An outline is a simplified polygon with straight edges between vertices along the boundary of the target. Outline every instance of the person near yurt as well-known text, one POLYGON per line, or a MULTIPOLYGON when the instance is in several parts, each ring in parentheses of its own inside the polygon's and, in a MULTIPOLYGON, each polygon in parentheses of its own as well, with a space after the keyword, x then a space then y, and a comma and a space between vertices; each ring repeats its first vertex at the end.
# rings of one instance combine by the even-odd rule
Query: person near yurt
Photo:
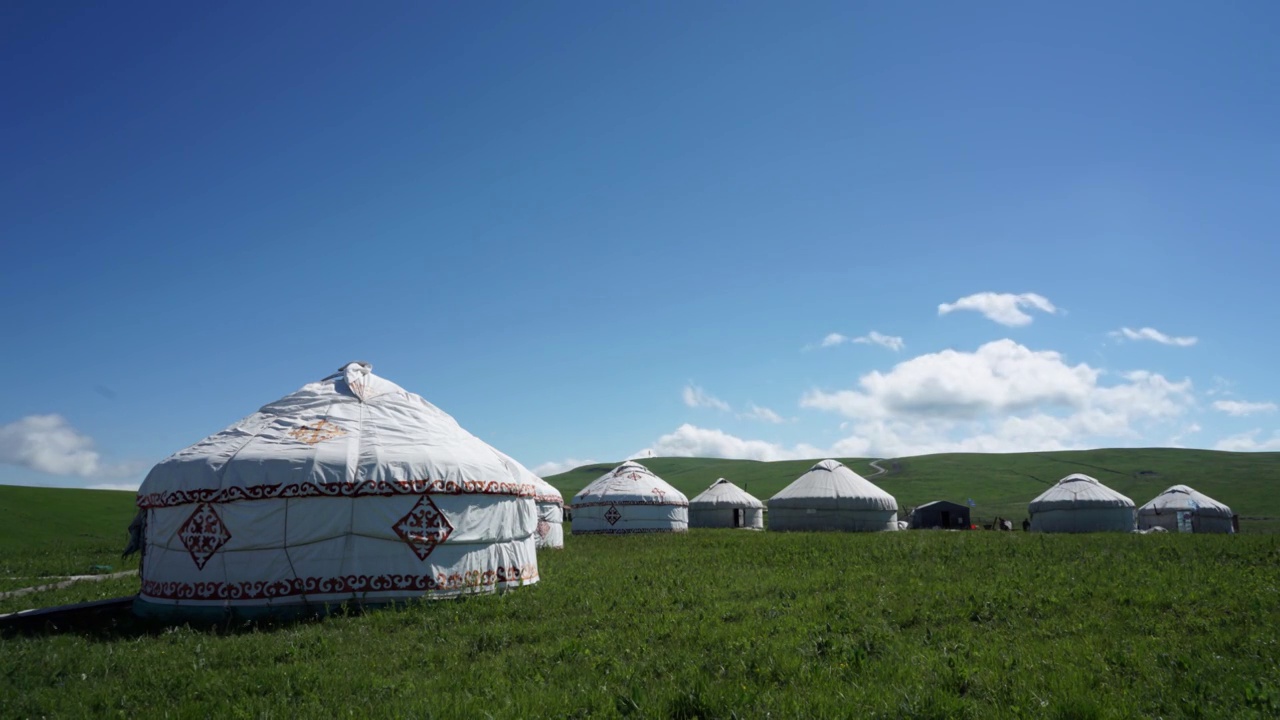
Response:
POLYGON ((1116 532, 1130 532, 1135 529, 1134 504, 1129 498, 1107 487, 1094 478, 1076 473, 1064 478, 1029 503, 1030 531, 1051 533, 1116 532))
POLYGON ((376 605, 418 598, 444 598, 509 589, 538 582, 535 494, 529 471, 466 431, 449 415, 418 396, 372 373, 368 363, 349 363, 333 375, 307 385, 153 467, 138 491, 132 546, 141 547, 141 590, 134 604, 136 614, 173 620, 297 615, 317 612, 341 604, 376 605))
POLYGON ((836 460, 826 459, 816 464, 792 483, 768 500, 769 530, 791 531, 826 530, 864 532, 899 530, 897 501, 894 497, 836 460))
POLYGON ((606 473, 574 495, 571 504, 573 515, 571 532, 575 534, 611 534, 683 532, 688 529, 688 500, 684 495, 645 467, 633 461, 627 461, 606 473))
POLYGON ((764 506, 762 502, 726 479, 720 478, 705 490, 689 501, 689 527, 694 528, 741 528, 762 530, 764 526, 764 506))
POLYGON ((1159 527, 1171 532, 1180 532, 1179 515, 1189 522, 1188 528, 1195 533, 1233 533, 1232 510, 1227 506, 1185 485, 1174 485, 1138 509, 1137 518, 1139 531, 1159 527))

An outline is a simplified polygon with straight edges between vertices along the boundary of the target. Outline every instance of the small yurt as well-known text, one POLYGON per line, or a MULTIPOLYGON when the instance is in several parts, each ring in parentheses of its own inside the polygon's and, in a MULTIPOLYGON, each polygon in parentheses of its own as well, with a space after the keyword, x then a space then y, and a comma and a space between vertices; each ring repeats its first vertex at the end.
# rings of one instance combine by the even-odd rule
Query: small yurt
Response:
POLYGON ((1081 474, 1073 474, 1064 478, 1029 503, 1030 531, 1037 532, 1081 533, 1086 532, 1130 532, 1135 529, 1134 504, 1129 498, 1107 487, 1094 478, 1081 474))
POLYGON ((769 530, 784 530, 892 531, 899 529, 897 514, 898 506, 895 498, 836 460, 827 459, 816 464, 808 471, 769 500, 769 530))
POLYGON ((693 528, 741 528, 762 530, 764 526, 764 506, 762 502, 726 479, 720 478, 704 491, 689 501, 689 526, 693 528))
POLYGON ((1183 526, 1195 533, 1234 533, 1232 521, 1233 513, 1229 507, 1185 485, 1174 485, 1137 510, 1138 529, 1145 530, 1160 527, 1172 532, 1180 532, 1179 516, 1181 513, 1189 525, 1183 526))
POLYGON ((534 476, 537 487, 535 498, 538 517, 536 531, 536 544, 538 548, 564 549, 563 518, 563 497, 560 491, 541 478, 534 476))
POLYGON ((535 488, 526 469, 461 428, 454 419, 419 396, 373 374, 367 363, 349 363, 336 374, 305 386, 223 430, 167 458, 152 469, 139 489, 131 546, 141 548, 141 590, 134 605, 137 614, 174 619, 297 614, 343 603, 379 604, 417 598, 441 598, 513 588, 537 582, 535 488))
POLYGON ((571 502, 573 517, 571 532, 575 534, 611 534, 681 532, 688 530, 688 500, 684 495, 639 463, 627 461, 592 482, 575 495, 571 502))

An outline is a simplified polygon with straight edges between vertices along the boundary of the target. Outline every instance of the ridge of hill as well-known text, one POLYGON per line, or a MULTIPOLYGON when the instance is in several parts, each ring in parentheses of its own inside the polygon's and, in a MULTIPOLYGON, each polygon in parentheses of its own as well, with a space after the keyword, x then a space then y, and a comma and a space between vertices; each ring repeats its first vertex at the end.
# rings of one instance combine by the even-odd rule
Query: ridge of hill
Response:
MULTIPOLYGON (((1242 531, 1280 531, 1280 453, 1246 453, 1167 448, 1127 448, 1074 451, 999 454, 955 453, 888 459, 878 462, 887 472, 871 480, 895 496, 903 510, 934 500, 948 500, 964 504, 973 499, 975 517, 1025 518, 1027 503, 1066 475, 1077 472, 1090 475, 1142 505, 1172 485, 1186 484, 1230 506, 1242 519, 1242 531)), ((770 462, 705 458, 660 457, 636 459, 689 497, 698 494, 718 478, 724 477, 764 501, 801 475, 819 459, 770 462)), ((595 463, 545 478, 570 500, 571 496, 617 464, 595 463)), ((853 458, 840 460, 866 478, 875 474, 869 459, 853 458)))

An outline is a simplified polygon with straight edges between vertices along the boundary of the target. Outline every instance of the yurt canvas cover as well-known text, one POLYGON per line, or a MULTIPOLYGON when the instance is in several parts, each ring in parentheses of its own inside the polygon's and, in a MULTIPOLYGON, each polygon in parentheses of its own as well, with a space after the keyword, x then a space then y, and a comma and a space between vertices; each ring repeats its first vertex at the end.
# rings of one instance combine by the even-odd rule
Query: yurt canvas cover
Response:
POLYGON ((1233 513, 1229 507, 1185 485, 1176 485, 1167 489, 1155 498, 1138 509, 1138 528, 1142 530, 1160 527, 1172 532, 1179 532, 1178 513, 1189 513, 1192 531, 1198 533, 1234 533, 1232 521, 1233 513))
POLYGON ((1081 474, 1071 474, 1030 502, 1028 507, 1031 523, 1030 528, 1031 532, 1057 532, 1070 533, 1116 531, 1127 532, 1135 530, 1134 503, 1129 498, 1107 487, 1094 478, 1081 474))
POLYGON ((571 502, 573 514, 571 531, 576 534, 613 534, 671 532, 680 532, 688 530, 688 501, 684 495, 643 466, 635 462, 628 461, 598 478, 574 496, 571 502))
POLYGON ((837 461, 828 459, 815 464, 809 471, 768 500, 770 530, 894 531, 899 529, 897 518, 897 502, 891 495, 837 461))
POLYGON ((417 395, 371 373, 370 365, 352 362, 335 375, 310 384, 156 465, 139 488, 137 503, 145 519, 140 593, 134 606, 140 614, 201 615, 230 611, 250 615, 346 602, 381 603, 419 597, 439 598, 520 586, 537 582, 535 487, 524 475, 524 469, 460 427, 453 418, 417 395))
POLYGON ((689 501, 689 526, 696 528, 733 528, 764 529, 764 506, 762 502, 726 479, 720 478, 704 491, 689 501))

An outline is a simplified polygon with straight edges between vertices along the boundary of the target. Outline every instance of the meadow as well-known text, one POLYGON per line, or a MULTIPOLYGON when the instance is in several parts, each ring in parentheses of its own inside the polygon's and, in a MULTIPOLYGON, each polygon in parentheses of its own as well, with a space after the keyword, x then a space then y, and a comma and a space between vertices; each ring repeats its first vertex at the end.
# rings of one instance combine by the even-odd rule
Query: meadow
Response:
MULTIPOLYGON (((809 717, 962 718, 1277 717, 1280 706, 1280 535, 1045 535, 1013 532, 838 534, 695 530, 680 535, 566 537, 566 549, 539 553, 541 582, 503 595, 430 602, 293 623, 204 627, 144 625, 126 616, 100 626, 0 636, 0 717, 671 717, 680 718, 809 717)), ((27 577, 74 572, 105 563, 119 570, 132 494, 0 487, 0 511, 17 520, 0 529, 0 567, 27 577)), ((1204 466, 1177 471, 1156 456, 1131 458, 1119 455, 1092 463, 1117 473, 1103 481, 1122 490, 1122 471, 1153 487, 1188 482, 1229 503, 1256 503, 1258 517, 1280 516, 1267 492, 1275 457, 1235 456, 1238 488, 1216 479, 1223 460, 1207 453, 1204 466)), ((906 459, 877 482, 899 496, 972 491, 994 507, 1000 485, 1021 474, 1044 476, 1060 462, 1027 457, 987 456, 1010 476, 975 473, 965 489, 929 485, 982 455, 906 459)), ((732 467, 763 498, 779 463, 661 459, 645 462, 690 495, 732 467)), ((0 600, 0 612, 130 594, 138 588, 134 577, 0 600)), ((1024 477, 1008 497, 1032 491, 1040 481, 1024 477)), ((793 478, 812 462, 785 467, 793 478)), ((576 473, 589 481, 600 473, 590 468, 576 473)))

